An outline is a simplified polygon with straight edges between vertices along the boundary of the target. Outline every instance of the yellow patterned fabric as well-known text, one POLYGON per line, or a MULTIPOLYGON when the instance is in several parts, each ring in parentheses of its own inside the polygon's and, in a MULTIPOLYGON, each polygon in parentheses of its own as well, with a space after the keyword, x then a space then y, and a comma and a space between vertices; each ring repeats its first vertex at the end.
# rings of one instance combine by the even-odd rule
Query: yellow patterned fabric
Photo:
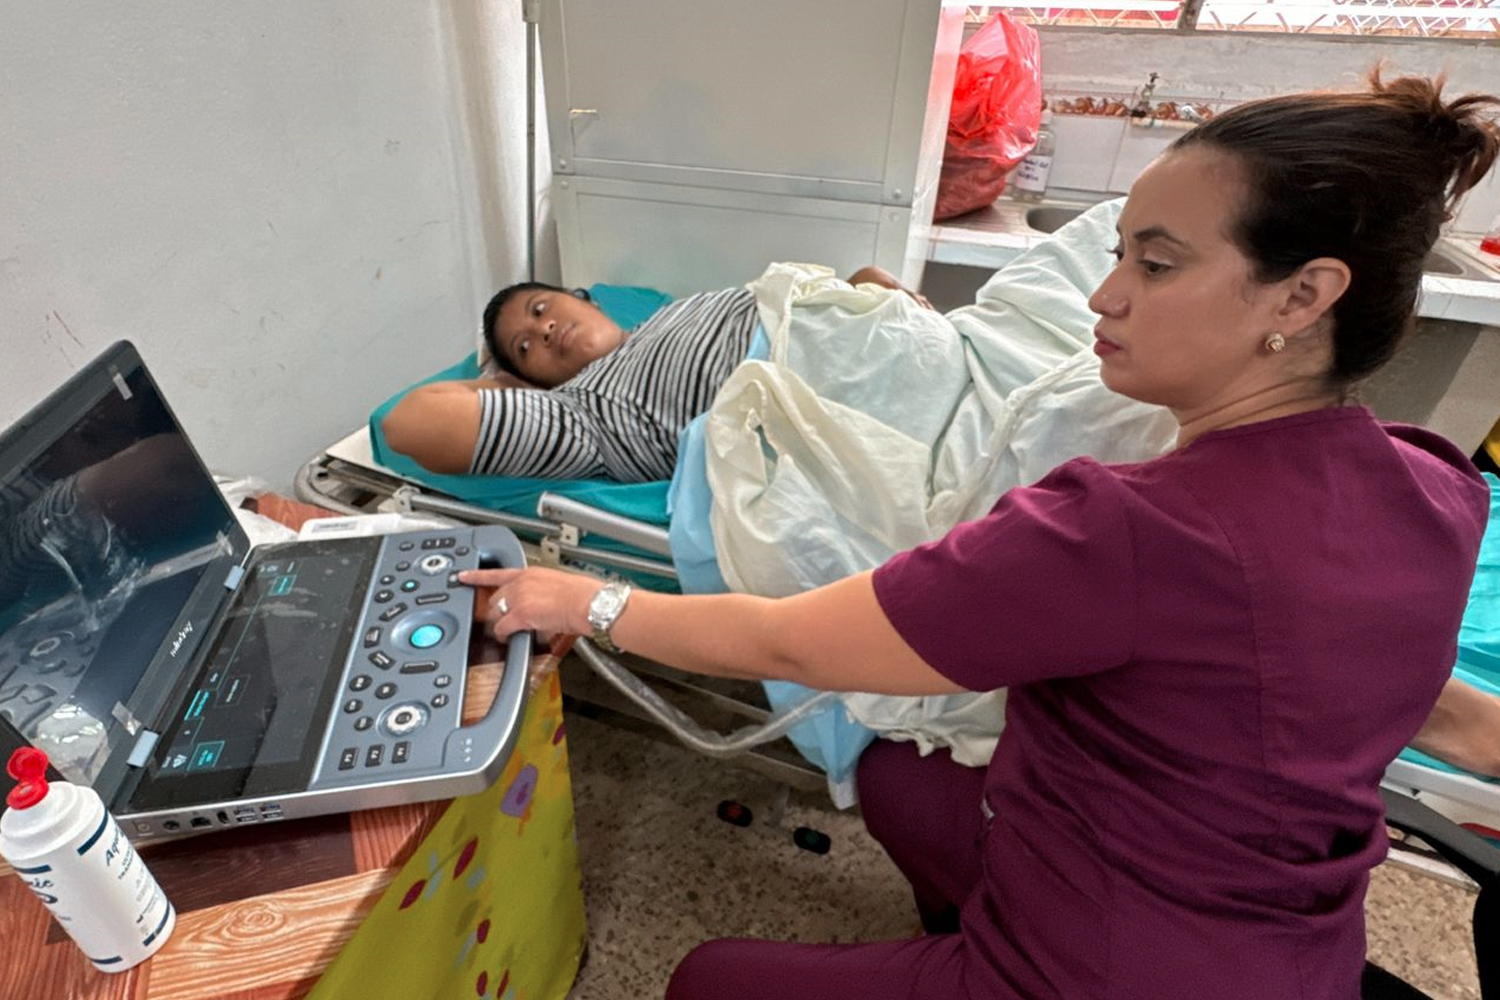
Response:
POLYGON ((552 670, 529 699, 517 745, 500 779, 488 791, 454 800, 309 995, 309 1000, 344 1000, 348 998, 491 997, 501 1000, 563 1000, 574 982, 585 945, 585 919, 558 674, 552 670))

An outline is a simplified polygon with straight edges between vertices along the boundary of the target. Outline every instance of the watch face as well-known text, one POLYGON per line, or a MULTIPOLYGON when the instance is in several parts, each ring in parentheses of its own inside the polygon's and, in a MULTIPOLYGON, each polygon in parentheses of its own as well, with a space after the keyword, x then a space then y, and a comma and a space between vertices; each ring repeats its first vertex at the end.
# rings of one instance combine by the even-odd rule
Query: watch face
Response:
POLYGON ((598 627, 607 627, 620 612, 628 595, 628 591, 616 584, 609 584, 597 593, 590 603, 589 616, 591 623, 598 627))

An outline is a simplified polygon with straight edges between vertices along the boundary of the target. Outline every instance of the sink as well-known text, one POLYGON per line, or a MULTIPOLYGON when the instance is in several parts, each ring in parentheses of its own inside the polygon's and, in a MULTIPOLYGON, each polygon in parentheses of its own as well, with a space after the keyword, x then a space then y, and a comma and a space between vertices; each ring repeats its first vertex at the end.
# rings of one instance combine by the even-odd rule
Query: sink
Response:
POLYGON ((1469 279, 1489 281, 1497 281, 1497 274, 1476 263, 1467 260, 1460 254, 1440 244, 1425 257, 1423 268, 1424 272, 1429 274, 1458 276, 1469 279))
POLYGON ((1052 233, 1084 212, 1085 208, 1047 205, 1034 207, 1027 210, 1024 217, 1026 225, 1034 230, 1045 233, 1052 233))
POLYGON ((1465 268, 1460 264, 1439 250, 1435 249, 1426 256, 1423 265, 1423 273, 1451 275, 1460 275, 1465 273, 1465 268))

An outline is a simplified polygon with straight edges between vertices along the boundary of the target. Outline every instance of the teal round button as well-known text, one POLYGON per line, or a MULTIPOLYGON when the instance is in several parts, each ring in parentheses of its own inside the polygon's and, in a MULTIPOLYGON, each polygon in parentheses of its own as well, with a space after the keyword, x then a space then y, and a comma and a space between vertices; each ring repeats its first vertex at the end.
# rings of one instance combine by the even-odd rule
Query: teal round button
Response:
POLYGON ((426 649, 436 645, 444 638, 445 633, 441 627, 433 624, 424 624, 414 629, 408 639, 413 648, 426 649))

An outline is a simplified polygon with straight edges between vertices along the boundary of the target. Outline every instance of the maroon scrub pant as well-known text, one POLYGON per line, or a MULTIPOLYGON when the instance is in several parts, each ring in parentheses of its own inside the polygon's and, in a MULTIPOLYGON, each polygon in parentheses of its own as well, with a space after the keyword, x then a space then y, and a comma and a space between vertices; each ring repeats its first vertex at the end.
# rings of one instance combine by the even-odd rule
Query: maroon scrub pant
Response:
MULTIPOLYGON (((841 945, 803 944, 746 939, 725 939, 707 942, 693 950, 675 970, 667 991, 667 1000, 789 1000, 799 998, 879 1000, 918 997, 963 998, 967 949, 963 935, 956 933, 933 933, 907 940, 841 945)), ((957 930, 956 911, 980 880, 980 847, 984 826, 980 807, 984 770, 955 764, 945 749, 921 758, 913 744, 878 740, 862 754, 857 773, 860 804, 867 827, 911 883, 923 925, 931 931, 957 930)))

